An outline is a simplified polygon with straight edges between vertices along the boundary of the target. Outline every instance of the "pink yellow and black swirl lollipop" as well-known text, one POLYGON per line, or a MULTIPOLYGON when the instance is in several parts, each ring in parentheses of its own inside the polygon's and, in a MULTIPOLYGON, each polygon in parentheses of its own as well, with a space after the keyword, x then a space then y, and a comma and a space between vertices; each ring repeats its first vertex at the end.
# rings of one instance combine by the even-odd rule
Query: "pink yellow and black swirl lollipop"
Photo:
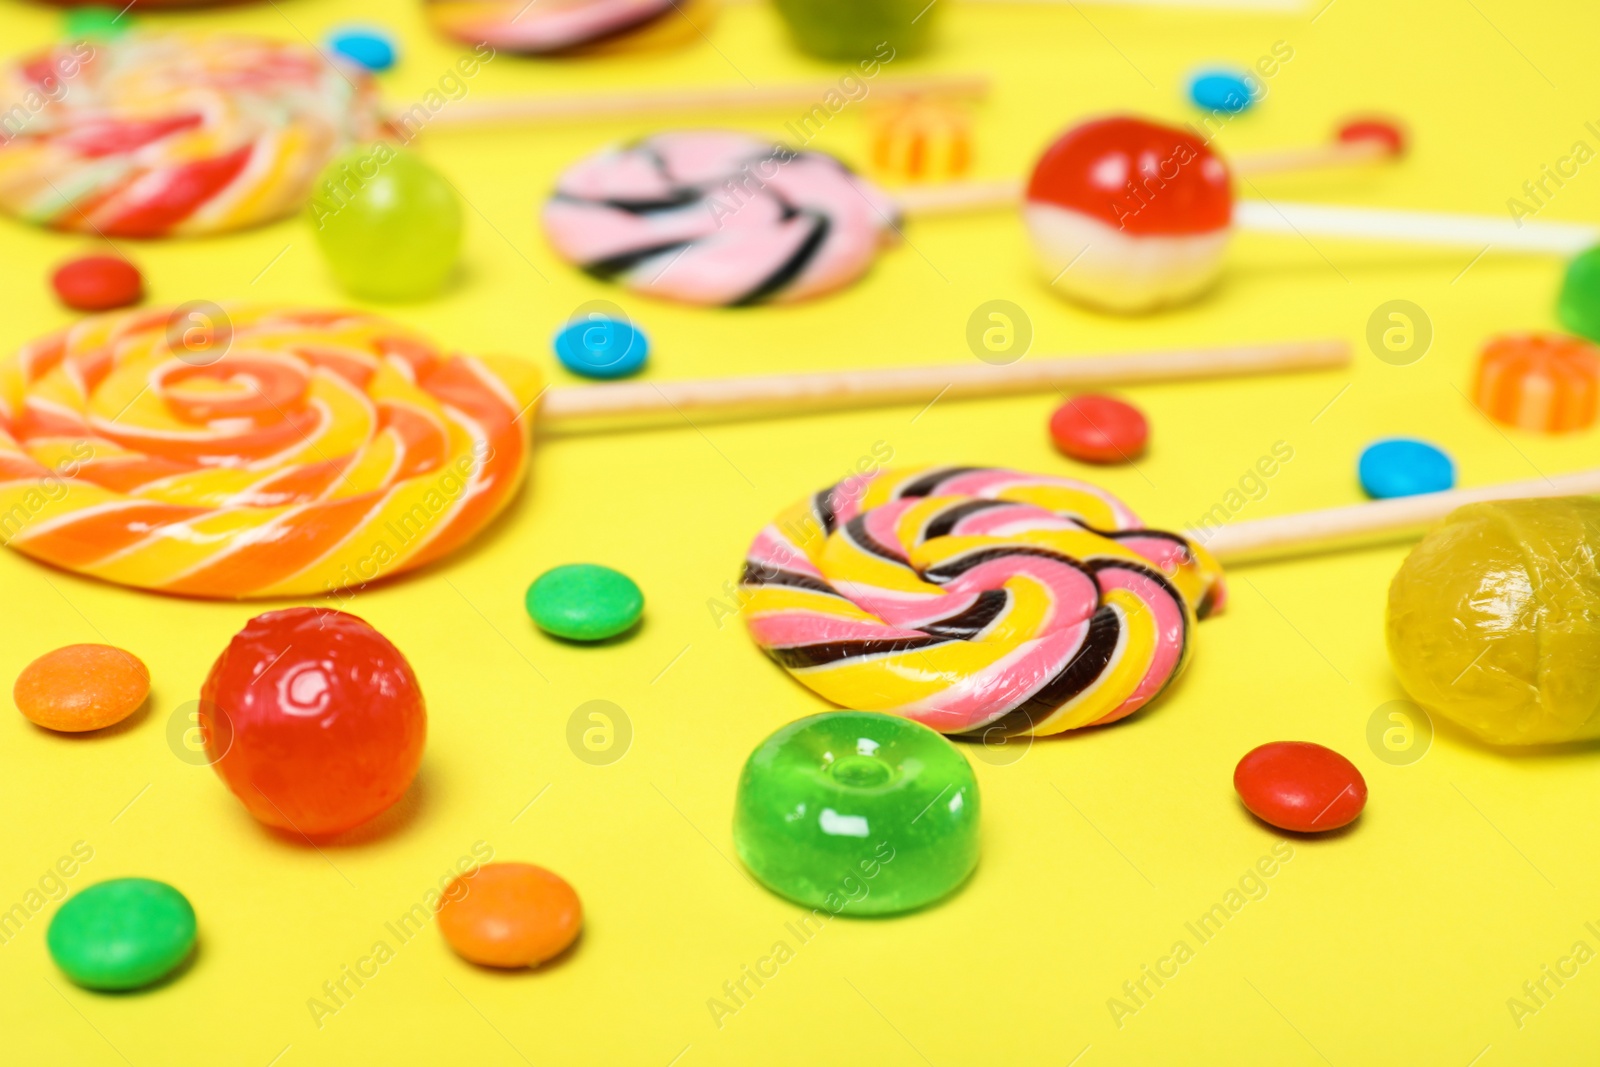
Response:
POLYGON ((1042 735, 1119 720, 1157 697, 1181 671, 1190 653, 1195 621, 1221 609, 1227 597, 1219 566, 1205 551, 1181 536, 1143 528, 1130 510, 1109 494, 1077 480, 999 469, 956 467, 889 471, 831 487, 807 498, 759 533, 749 552, 742 582, 746 623, 757 643, 800 682, 840 706, 903 715, 948 734, 1042 735))

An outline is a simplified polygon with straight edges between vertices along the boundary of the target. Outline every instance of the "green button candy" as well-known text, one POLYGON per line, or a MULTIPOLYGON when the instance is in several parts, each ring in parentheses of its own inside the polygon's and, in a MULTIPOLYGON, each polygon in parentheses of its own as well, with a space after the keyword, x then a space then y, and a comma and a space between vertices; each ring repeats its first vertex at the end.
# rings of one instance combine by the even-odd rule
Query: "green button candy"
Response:
POLYGON ((1593 341, 1600 341, 1600 246, 1595 246, 1575 257, 1567 266, 1558 300, 1557 312, 1559 321, 1568 331, 1593 341))
POLYGON ((122 35, 130 29, 134 20, 113 7, 98 5, 87 5, 69 10, 65 15, 64 26, 66 40, 107 41, 122 35))
POLYGON ((938 901, 963 883, 978 862, 980 805, 977 784, 967 759, 941 734, 910 720, 878 713, 843 711, 810 716, 775 732, 750 755, 737 788, 734 835, 738 855, 758 880, 778 894, 807 906, 852 915, 882 915, 907 911, 938 901))
POLYGON ((615 570, 595 564, 570 564, 556 567, 544 573, 529 587, 525 600, 527 611, 537 625, 548 633, 575 641, 600 641, 625 632, 637 623, 642 614, 643 597, 639 588, 631 579, 615 570))
POLYGON ((172 973, 188 956, 196 941, 195 911, 182 893, 166 883, 144 878, 120 878, 98 883, 70 898, 53 916, 47 934, 48 951, 62 971, 77 985, 97 990, 130 990, 149 985, 172 973))

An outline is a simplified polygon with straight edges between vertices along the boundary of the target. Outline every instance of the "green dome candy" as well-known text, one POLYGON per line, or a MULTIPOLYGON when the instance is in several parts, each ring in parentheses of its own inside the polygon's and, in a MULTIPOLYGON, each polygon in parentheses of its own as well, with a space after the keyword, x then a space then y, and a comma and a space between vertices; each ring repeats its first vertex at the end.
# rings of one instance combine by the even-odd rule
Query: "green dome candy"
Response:
POLYGON ((166 883, 144 878, 121 878, 94 884, 66 901, 52 919, 46 935, 49 952, 62 971, 77 985, 98 990, 131 990, 154 983, 172 972, 187 958, 196 941, 195 911, 182 893, 166 883))
POLYGON ((907 719, 871 712, 839 711, 804 718, 772 734, 749 756, 738 787, 733 838, 742 861, 766 887, 800 904, 858 916, 904 912, 937 901, 958 887, 974 869, 979 855, 979 795, 972 769, 964 756, 939 733, 907 719))
POLYGON ((586 642, 601 641, 626 632, 639 621, 643 610, 643 595, 637 584, 620 572, 600 565, 583 563, 562 565, 548 570, 532 583, 525 595, 525 607, 536 625, 547 632, 569 640, 586 642))
POLYGON ((1576 257, 1568 264, 1558 300, 1557 315, 1560 322, 1568 331, 1593 341, 1600 341, 1600 245, 1587 250, 1576 257))

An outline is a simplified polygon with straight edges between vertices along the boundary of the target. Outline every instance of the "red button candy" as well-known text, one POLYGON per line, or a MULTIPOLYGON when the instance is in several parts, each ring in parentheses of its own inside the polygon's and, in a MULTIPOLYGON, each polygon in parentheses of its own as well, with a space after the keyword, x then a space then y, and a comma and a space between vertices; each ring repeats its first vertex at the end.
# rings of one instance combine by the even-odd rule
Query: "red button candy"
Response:
POLYGON ((1340 127, 1337 133, 1337 139, 1344 143, 1376 142, 1382 144, 1391 156, 1402 156, 1408 147, 1404 129, 1394 122, 1379 118, 1363 118, 1349 121, 1340 127))
POLYGON ((357 826, 386 810, 406 792, 420 764, 427 729, 424 700, 411 668, 397 648, 362 619, 338 611, 300 607, 266 613, 249 621, 216 661, 201 691, 199 722, 207 753, 221 777, 255 818, 268 825, 310 836, 335 834, 357 826))
POLYGON ((82 311, 101 311, 130 306, 137 303, 143 297, 143 283, 139 270, 127 261, 114 255, 90 255, 71 260, 59 267, 52 278, 52 284, 60 300, 68 307, 82 311))
POLYGON ((1349 824, 1363 811, 1367 797, 1366 782, 1356 767, 1342 755, 1317 744, 1305 742, 1273 742, 1252 750, 1237 764, 1233 783, 1246 808, 1263 821, 1282 829, 1299 832, 1327 831, 1349 824))
POLYGON ((1148 445, 1149 423, 1138 409, 1122 401, 1104 395, 1086 394, 1072 398, 1055 411, 1050 420, 1049 429, 1057 448, 1067 456, 1087 462, 1107 464, 1126 463, 1140 456, 1148 445))

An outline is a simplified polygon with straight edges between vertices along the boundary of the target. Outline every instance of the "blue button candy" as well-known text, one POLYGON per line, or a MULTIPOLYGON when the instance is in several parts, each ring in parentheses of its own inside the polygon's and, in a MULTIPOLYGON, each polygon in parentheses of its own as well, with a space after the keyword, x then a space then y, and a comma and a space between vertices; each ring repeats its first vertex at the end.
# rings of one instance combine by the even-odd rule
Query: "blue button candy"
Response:
POLYGON ((1393 438, 1372 443, 1362 452, 1358 465, 1358 476, 1364 491, 1373 498, 1386 499, 1448 490, 1455 485, 1456 475, 1454 463, 1443 451, 1423 441, 1404 438, 1393 438))
POLYGON ((1217 69, 1199 72, 1190 80, 1189 91, 1191 99, 1197 106, 1216 112, 1231 114, 1243 112, 1256 102, 1252 92, 1252 82, 1248 75, 1232 70, 1217 69))
POLYGON ((371 71, 378 72, 390 69, 396 62, 396 45, 390 36, 380 31, 371 29, 350 29, 333 33, 328 40, 329 47, 343 57, 371 71))
POLYGON ((644 333, 630 323, 606 317, 595 316, 570 322, 559 331, 554 340, 554 349, 560 363, 573 374, 596 379, 615 379, 635 373, 644 366, 649 352, 649 345, 644 333))

